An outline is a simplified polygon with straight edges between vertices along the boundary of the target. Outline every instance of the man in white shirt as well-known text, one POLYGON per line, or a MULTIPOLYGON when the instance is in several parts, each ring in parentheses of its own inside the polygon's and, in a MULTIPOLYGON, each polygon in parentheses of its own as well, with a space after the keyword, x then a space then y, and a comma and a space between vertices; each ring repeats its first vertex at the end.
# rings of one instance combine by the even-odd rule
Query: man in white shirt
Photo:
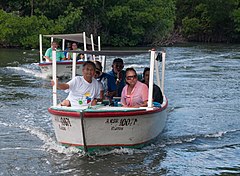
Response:
MULTIPOLYGON (((94 63, 90 61, 86 61, 83 65, 83 69, 82 70, 83 76, 77 76, 68 82, 66 83, 61 83, 57 84, 57 88, 63 90, 68 90, 69 94, 67 98, 61 103, 61 106, 70 106, 74 107, 85 106, 91 105, 92 106, 96 105, 97 101, 97 98, 101 97, 100 96, 100 91, 101 89, 97 80, 94 78, 96 67, 94 63)), ((54 85, 54 83, 52 80, 52 85, 54 85)))

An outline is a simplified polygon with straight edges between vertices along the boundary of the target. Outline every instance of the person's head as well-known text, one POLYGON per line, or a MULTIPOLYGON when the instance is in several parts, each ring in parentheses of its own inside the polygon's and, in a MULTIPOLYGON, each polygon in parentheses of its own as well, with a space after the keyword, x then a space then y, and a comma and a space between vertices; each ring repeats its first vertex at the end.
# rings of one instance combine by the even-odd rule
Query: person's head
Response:
POLYGON ((84 54, 80 54, 79 57, 80 59, 84 59, 84 54))
POLYGON ((55 41, 54 40, 51 44, 51 48, 54 49, 58 48, 58 43, 55 41))
POLYGON ((76 50, 78 48, 77 43, 73 42, 75 43, 72 43, 71 47, 72 45, 72 50, 76 50))
POLYGON ((94 77, 96 69, 96 67, 94 63, 90 61, 86 61, 83 65, 82 71, 84 78, 90 78, 94 77))
POLYGON ((97 77, 101 76, 102 72, 102 67, 101 62, 97 61, 95 61, 96 68, 95 77, 95 78, 99 78, 97 77))
POLYGON ((114 72, 117 73, 121 71, 124 67, 124 64, 122 59, 121 58, 117 58, 113 60, 113 62, 112 67, 114 72))
POLYGON ((144 83, 148 85, 149 83, 149 77, 150 69, 151 68, 147 67, 145 69, 144 67, 143 75, 144 83))
POLYGON ((92 45, 88 45, 86 46, 87 50, 92 51, 93 50, 92 45))
POLYGON ((69 41, 67 44, 67 48, 71 48, 71 43, 69 41))
POLYGON ((133 86, 137 83, 138 79, 137 78, 137 74, 134 68, 127 68, 126 71, 126 83, 129 85, 133 86))

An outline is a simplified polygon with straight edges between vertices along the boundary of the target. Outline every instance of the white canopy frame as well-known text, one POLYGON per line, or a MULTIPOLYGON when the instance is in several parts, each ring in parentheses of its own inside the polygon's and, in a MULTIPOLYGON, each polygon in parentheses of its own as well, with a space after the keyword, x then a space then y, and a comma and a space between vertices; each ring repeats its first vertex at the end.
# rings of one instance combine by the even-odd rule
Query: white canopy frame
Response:
MULTIPOLYGON (((61 39, 62 41, 62 50, 65 50, 65 40, 74 41, 74 42, 83 43, 84 45, 84 51, 87 51, 87 44, 90 45, 95 45, 93 44, 92 44, 91 39, 87 37, 86 36, 85 32, 81 33, 71 34, 63 34, 49 35, 45 35, 39 34, 39 47, 40 53, 39 51, 40 63, 44 62, 43 61, 43 50, 42 39, 43 37, 47 37, 51 38, 51 42, 53 42, 54 38, 61 39)), ((85 56, 86 60, 87 59, 86 57, 88 56, 85 56)))
MULTIPOLYGON (((165 70, 165 62, 166 52, 164 51, 160 52, 162 53, 162 79, 161 81, 162 85, 160 86, 160 75, 157 62, 156 61, 156 56, 157 58, 156 52, 155 50, 151 50, 150 53, 150 67, 149 84, 149 88, 148 97, 153 97, 151 96, 153 95, 154 71, 154 67, 156 70, 157 80, 158 84, 161 88, 164 97, 164 88, 165 70)), ((98 53, 100 56, 102 52, 102 54, 104 58, 106 57, 103 55, 113 55, 118 53, 121 54, 125 52, 121 51, 115 51, 117 52, 111 51, 100 51, 96 52, 92 51, 93 52, 87 51, 88 52, 81 51, 77 51, 79 52, 73 52, 73 65, 72 72, 73 70, 72 77, 72 78, 75 77, 76 73, 76 57, 77 53, 90 53, 94 54, 98 53)), ((53 64, 52 62, 53 69, 52 76, 53 80, 56 84, 57 80, 56 73, 56 51, 53 51, 53 64)), ((54 85, 53 88, 53 106, 56 106, 57 104, 57 85, 54 85)), ((152 98, 149 98, 147 107, 148 109, 152 109, 153 107, 153 103, 152 98)), ((132 54, 133 52, 126 51, 125 53, 129 53, 132 54)))

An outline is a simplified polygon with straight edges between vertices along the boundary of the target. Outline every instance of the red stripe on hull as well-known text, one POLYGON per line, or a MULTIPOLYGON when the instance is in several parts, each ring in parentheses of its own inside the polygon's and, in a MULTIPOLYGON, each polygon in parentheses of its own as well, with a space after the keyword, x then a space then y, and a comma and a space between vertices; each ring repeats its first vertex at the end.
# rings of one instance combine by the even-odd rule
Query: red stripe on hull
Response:
MULTIPOLYGON (((158 108, 151 110, 146 111, 146 110, 129 111, 123 112, 105 112, 107 111, 101 112, 84 112, 84 118, 96 118, 113 117, 131 116, 136 116, 149 114, 156 113, 160 112, 166 109, 168 105, 168 101, 167 101, 164 107, 158 108)), ((73 112, 67 111, 55 110, 50 108, 48 109, 49 113, 60 116, 78 117, 80 117, 80 112, 73 112)))
POLYGON ((78 117, 80 117, 80 112, 73 112, 63 111, 55 110, 50 108, 48 109, 49 113, 50 113, 54 115, 63 116, 78 117))

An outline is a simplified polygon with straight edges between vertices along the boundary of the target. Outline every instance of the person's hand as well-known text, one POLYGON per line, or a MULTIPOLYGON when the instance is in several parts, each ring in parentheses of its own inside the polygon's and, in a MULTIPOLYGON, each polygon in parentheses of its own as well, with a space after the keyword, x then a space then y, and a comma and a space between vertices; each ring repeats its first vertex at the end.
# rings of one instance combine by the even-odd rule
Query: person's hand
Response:
POLYGON ((116 85, 117 85, 121 82, 122 78, 122 73, 120 72, 122 71, 118 72, 117 72, 116 76, 117 74, 116 85))
POLYGON ((114 93, 115 92, 111 92, 107 91, 105 95, 108 97, 112 97, 114 93))
MULTIPOLYGON (((55 84, 54 80, 51 80, 51 86, 54 86, 55 84)), ((58 84, 58 80, 56 80, 56 86, 58 84)))

